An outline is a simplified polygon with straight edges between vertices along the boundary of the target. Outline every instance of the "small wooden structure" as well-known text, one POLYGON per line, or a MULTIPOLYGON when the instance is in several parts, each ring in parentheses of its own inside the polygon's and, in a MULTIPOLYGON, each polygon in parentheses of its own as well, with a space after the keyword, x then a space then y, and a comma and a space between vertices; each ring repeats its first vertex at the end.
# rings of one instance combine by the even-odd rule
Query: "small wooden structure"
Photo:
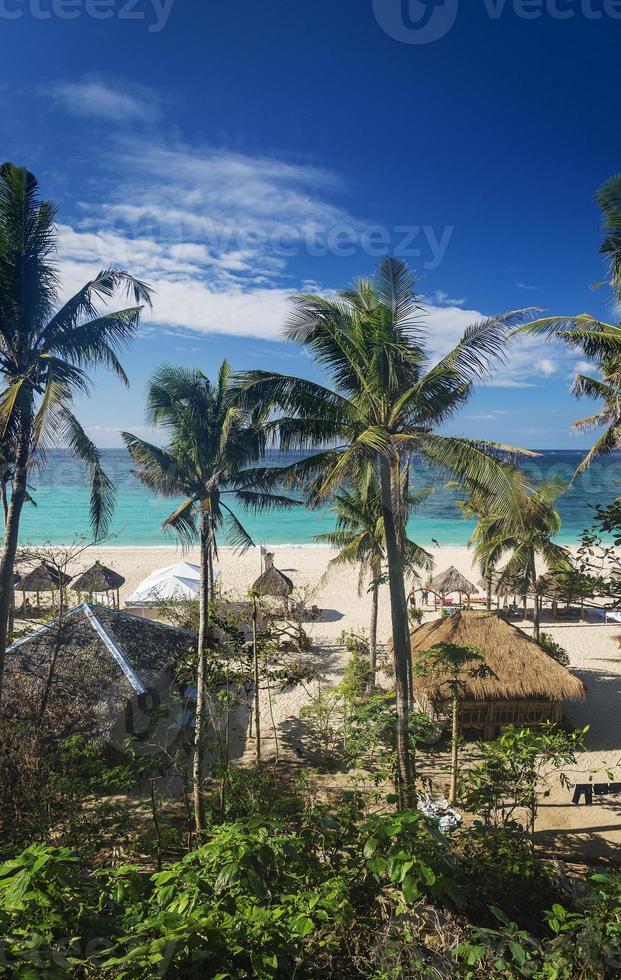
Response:
POLYGON ((287 606, 289 598, 294 588, 294 583, 290 578, 274 566, 274 556, 272 552, 265 555, 265 561, 266 567, 264 572, 253 582, 252 591, 263 597, 269 597, 282 598, 287 606))
POLYGON ((478 588, 461 574, 454 566, 450 566, 448 569, 434 577, 429 584, 428 589, 438 597, 440 598, 443 605, 447 596, 458 593, 460 607, 462 602, 462 595, 466 595, 470 604, 470 597, 478 592, 478 588))
POLYGON ((119 589, 125 582, 125 578, 117 572, 101 563, 97 560, 91 567, 81 574, 73 582, 70 588, 80 595, 87 594, 91 602, 94 596, 104 596, 109 603, 111 593, 113 607, 118 609, 120 605, 119 589))
POLYGON ((15 591, 23 593, 22 608, 25 612, 26 598, 26 593, 35 593, 37 609, 40 605, 40 593, 51 593, 52 610, 55 606, 55 594, 59 592, 59 607, 63 609, 66 587, 73 578, 50 563, 43 561, 25 575, 14 585, 15 591))
MULTIPOLYGON (((481 729, 486 739, 492 739, 508 725, 533 726, 549 721, 560 722, 563 715, 563 702, 584 700, 586 692, 585 684, 554 660, 521 630, 499 617, 495 612, 462 610, 449 617, 424 624, 410 634, 413 659, 442 642, 477 649, 489 670, 488 676, 472 676, 465 667, 463 677, 463 696, 460 708, 461 727, 481 729)), ((420 709, 436 720, 444 720, 450 713, 449 677, 440 671, 421 676, 413 675, 413 690, 420 709)))

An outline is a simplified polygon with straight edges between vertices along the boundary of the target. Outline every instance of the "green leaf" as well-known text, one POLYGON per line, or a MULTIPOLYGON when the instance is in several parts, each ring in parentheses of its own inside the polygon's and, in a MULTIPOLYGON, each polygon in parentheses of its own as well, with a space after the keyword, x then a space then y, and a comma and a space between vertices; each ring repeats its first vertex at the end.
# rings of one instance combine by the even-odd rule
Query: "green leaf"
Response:
POLYGON ((419 898, 421 893, 418 879, 414 876, 411 875, 406 877, 402 883, 401 888, 406 902, 410 904, 414 902, 419 898))

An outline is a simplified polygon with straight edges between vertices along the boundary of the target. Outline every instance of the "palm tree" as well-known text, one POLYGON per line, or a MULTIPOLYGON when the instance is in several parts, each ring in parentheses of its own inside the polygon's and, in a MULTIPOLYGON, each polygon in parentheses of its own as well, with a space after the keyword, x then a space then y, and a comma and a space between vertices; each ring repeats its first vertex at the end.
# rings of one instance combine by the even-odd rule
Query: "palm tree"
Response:
MULTIPOLYGON (((576 316, 558 316, 539 319, 520 327, 520 331, 536 336, 561 339, 572 349, 580 349, 599 369, 600 378, 577 374, 571 391, 579 398, 585 397, 603 400, 603 406, 597 413, 575 422, 572 427, 579 432, 601 428, 605 429, 576 470, 576 476, 585 471, 595 458, 608 455, 621 447, 621 323, 615 325, 602 322, 586 313, 576 316)), ((600 250, 606 257, 610 277, 607 284, 612 288, 616 308, 621 304, 621 173, 610 178, 598 191, 596 198, 602 211, 604 238, 600 250)))
POLYGON ((165 497, 184 497, 183 502, 163 521, 163 528, 172 530, 186 547, 198 538, 200 549, 200 580, 196 718, 193 761, 193 782, 196 831, 204 829, 204 809, 202 791, 204 775, 204 734, 206 719, 206 689, 209 649, 211 644, 209 615, 214 558, 217 554, 217 536, 223 529, 240 552, 253 545, 252 539, 226 500, 230 497, 245 508, 260 512, 274 506, 294 506, 299 502, 289 498, 252 489, 252 471, 246 468, 264 451, 264 437, 256 419, 231 402, 231 372, 226 360, 220 368, 217 382, 213 385, 200 370, 162 366, 152 377, 147 396, 147 422, 162 428, 170 435, 167 447, 161 448, 127 432, 122 434, 128 450, 137 467, 137 476, 146 486, 165 497))
POLYGON ((539 642, 540 630, 540 607, 536 564, 538 556, 551 572, 569 572, 572 567, 569 552, 551 539, 560 532, 561 518, 554 506, 555 499, 565 490, 565 485, 551 483, 541 485, 532 494, 520 496, 518 505, 521 515, 519 521, 494 517, 481 521, 475 552, 479 560, 495 567, 503 554, 510 552, 511 556, 501 572, 499 583, 519 584, 525 597, 529 593, 534 594, 533 628, 535 641, 539 642))
POLYGON ((490 671, 478 649, 449 643, 440 643, 433 646, 417 658, 413 668, 415 674, 423 677, 434 674, 444 680, 451 702, 451 775, 448 802, 453 806, 457 801, 457 795, 459 764, 459 720, 460 706, 468 678, 483 678, 490 675, 490 671))
MULTIPOLYGON (((369 637, 369 689, 373 688, 375 681, 377 654, 377 627, 380 585, 382 581, 382 566, 385 559, 385 538, 380 487, 376 472, 368 467, 367 472, 360 475, 351 488, 343 488, 335 494, 333 503, 337 518, 337 530, 316 535, 316 540, 327 544, 340 551, 330 562, 330 566, 359 565, 358 591, 360 596, 366 582, 370 579, 371 611, 369 637)), ((413 573, 420 568, 430 572, 433 562, 432 556, 405 535, 402 544, 404 562, 413 573)), ((409 493, 405 509, 410 510, 419 505, 434 489, 427 488, 415 493, 409 493)))
MULTIPOLYGON (((477 524, 469 541, 469 546, 473 546, 479 561, 480 572, 486 586, 486 609, 491 612, 494 577, 500 554, 493 545, 503 529, 508 531, 520 527, 523 519, 522 492, 518 475, 513 496, 509 500, 510 505, 502 515, 493 515, 493 502, 483 488, 473 488, 467 498, 454 501, 465 519, 477 519, 477 524)), ((449 481, 446 488, 459 490, 459 484, 454 481, 449 481)), ((537 515, 537 523, 543 525, 546 519, 546 514, 537 515)))
POLYGON ((597 202, 602 211, 604 239, 599 251, 606 257, 610 275, 609 284, 614 289, 617 305, 621 304, 621 172, 610 178, 602 185, 597 194, 597 202))
POLYGON ((488 319, 469 328, 455 348, 434 366, 429 367, 430 334, 414 291, 415 278, 403 262, 388 258, 381 263, 376 278, 359 280, 336 298, 304 294, 295 298, 295 312, 286 331, 287 338, 306 347, 319 365, 330 373, 330 386, 273 372, 249 371, 238 378, 241 404, 281 410, 282 415, 267 423, 266 429, 285 449, 320 450, 278 475, 310 480, 310 497, 316 501, 327 498, 365 463, 378 467, 390 591, 396 685, 398 774, 403 802, 412 805, 415 795, 408 740, 410 651, 402 542, 403 516, 400 511, 402 475, 413 453, 459 478, 466 487, 487 486, 501 513, 515 482, 509 478, 510 465, 499 456, 508 447, 441 434, 437 431, 470 397, 474 380, 485 375, 502 350, 506 331, 525 316, 519 312, 488 319))
POLYGON ((489 525, 489 502, 479 499, 475 493, 471 498, 464 500, 457 500, 456 504, 465 519, 477 518, 477 525, 469 541, 469 546, 474 546, 478 553, 481 576, 485 582, 486 592, 486 610, 491 612, 492 604, 493 581, 497 558, 492 550, 487 547, 488 541, 486 535, 486 529, 489 525))
POLYGON ((0 441, 5 459, 11 463, 11 494, 7 512, 3 547, 0 562, 0 697, 12 596, 14 566, 23 503, 28 499, 27 476, 36 455, 40 464, 49 445, 63 443, 91 472, 91 522, 96 539, 107 531, 114 499, 113 486, 101 467, 101 455, 73 413, 74 396, 90 391, 88 369, 102 366, 113 371, 124 384, 128 382, 119 360, 119 352, 133 336, 138 325, 142 304, 150 304, 150 289, 120 269, 110 268, 100 272, 63 305, 58 306, 59 278, 53 260, 56 247, 55 207, 49 202, 40 200, 37 181, 26 169, 5 162, 0 168, 0 441), (120 289, 131 295, 134 305, 121 311, 98 313, 97 302, 109 300, 120 289))

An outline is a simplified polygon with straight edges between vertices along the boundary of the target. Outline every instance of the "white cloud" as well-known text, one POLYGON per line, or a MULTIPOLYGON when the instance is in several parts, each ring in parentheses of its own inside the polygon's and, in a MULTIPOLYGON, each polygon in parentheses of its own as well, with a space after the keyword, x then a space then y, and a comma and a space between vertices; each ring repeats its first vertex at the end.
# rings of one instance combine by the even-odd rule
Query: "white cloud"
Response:
POLYGON ((586 360, 580 360, 573 364, 570 371, 570 375, 572 379, 579 374, 583 374, 591 376, 595 376, 599 373, 596 365, 586 360))
POLYGON ((78 81, 72 82, 58 82, 46 87, 45 92, 67 111, 76 116, 101 119, 115 123, 120 123, 141 121, 146 122, 153 121, 159 115, 158 100, 150 90, 134 87, 130 89, 126 86, 113 86, 96 76, 87 76, 78 81))
POLYGON ((441 307, 446 306, 455 306, 459 307, 463 306, 466 301, 465 298, 461 298, 457 299, 449 297, 447 293, 441 290, 436 290, 433 294, 432 292, 430 299, 433 304, 441 307))
MULTIPOLYGON (((360 248, 365 222, 330 200, 342 184, 336 175, 313 165, 234 153, 220 149, 124 138, 115 142, 115 183, 100 182, 103 201, 81 201, 77 219, 59 228, 59 254, 65 293, 74 292, 99 269, 109 264, 120 265, 154 286, 154 309, 145 311, 143 331, 171 336, 173 346, 183 331, 206 336, 248 336, 278 341, 289 314, 291 293, 302 290, 321 292, 322 262, 326 255, 334 278, 333 230, 345 229, 353 248, 360 248)), ((464 302, 439 289, 429 299, 421 319, 428 327, 431 357, 440 358, 455 344, 468 326, 484 317, 482 311, 464 308, 464 302)), ((542 356, 546 344, 531 337, 513 344, 505 364, 497 368, 488 385, 500 388, 533 387, 533 376, 551 374, 553 361, 542 356)), ((366 267, 371 258, 361 250, 366 267)))
POLYGON ((523 281, 519 281, 516 283, 516 287, 523 290, 532 291, 537 289, 536 286, 525 283, 523 281))
POLYGON ((535 371, 544 375, 545 376, 550 376, 556 373, 558 369, 556 362, 549 358, 544 357, 534 363, 534 367, 535 371))

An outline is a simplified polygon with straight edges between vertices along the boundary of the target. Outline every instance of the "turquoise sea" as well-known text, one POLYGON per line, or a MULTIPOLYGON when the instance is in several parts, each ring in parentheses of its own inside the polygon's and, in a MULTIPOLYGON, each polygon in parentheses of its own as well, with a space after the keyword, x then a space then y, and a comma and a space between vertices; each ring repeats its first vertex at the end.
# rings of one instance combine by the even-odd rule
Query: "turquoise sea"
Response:
MULTIPOLYGON (((79 535, 88 536, 89 498, 85 470, 63 450, 50 453, 43 470, 33 473, 31 493, 38 506, 25 505, 21 526, 21 544, 70 543, 79 535)), ((158 498, 145 489, 133 475, 129 458, 125 450, 103 450, 105 467, 117 488, 117 499, 112 531, 107 544, 121 546, 151 546, 175 543, 175 539, 161 532, 161 520, 174 509, 175 501, 158 498)), ((572 544, 581 530, 590 524, 594 505, 607 503, 621 494, 621 454, 596 462, 588 472, 576 481, 557 502, 564 522, 560 542, 572 544)), ((444 488, 440 479, 431 475, 422 464, 414 463, 414 483, 419 486, 436 485, 436 492, 417 513, 412 526, 412 533, 421 544, 429 545, 433 537, 442 545, 462 545, 467 543, 474 524, 462 519, 455 505, 456 494, 444 488)), ((313 512, 301 506, 291 511, 270 513, 259 517, 244 515, 244 523, 257 544, 279 544, 312 545, 316 534, 333 528, 334 522, 329 509, 313 512)), ((583 454, 580 450, 549 450, 523 465, 535 481, 558 480, 569 482, 583 454)), ((285 462, 284 457, 275 454, 269 462, 273 464, 285 462)))

